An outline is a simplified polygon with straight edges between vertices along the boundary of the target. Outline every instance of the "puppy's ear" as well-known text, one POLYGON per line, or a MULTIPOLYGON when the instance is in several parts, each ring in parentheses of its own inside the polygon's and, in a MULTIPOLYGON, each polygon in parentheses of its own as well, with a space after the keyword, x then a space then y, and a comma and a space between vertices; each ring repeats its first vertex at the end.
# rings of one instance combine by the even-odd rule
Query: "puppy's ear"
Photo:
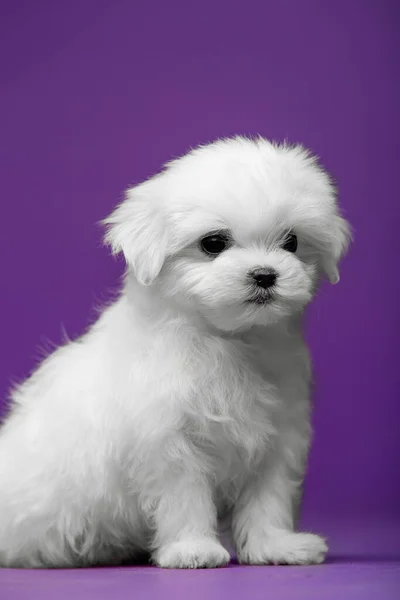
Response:
POLYGON ((330 231, 329 246, 324 253, 322 260, 322 268, 331 283, 334 284, 338 283, 340 278, 339 275, 338 264, 343 255, 345 254, 351 240, 351 230, 347 221, 341 216, 336 214, 333 219, 333 223, 328 226, 328 230, 330 231))
POLYGON ((166 258, 167 240, 166 219, 162 209, 161 203, 155 192, 156 187, 151 180, 134 188, 128 189, 124 200, 109 217, 103 221, 107 228, 107 232, 105 236, 105 242, 111 246, 113 254, 123 253, 127 264, 133 268, 136 278, 141 285, 151 285, 160 272, 166 258))

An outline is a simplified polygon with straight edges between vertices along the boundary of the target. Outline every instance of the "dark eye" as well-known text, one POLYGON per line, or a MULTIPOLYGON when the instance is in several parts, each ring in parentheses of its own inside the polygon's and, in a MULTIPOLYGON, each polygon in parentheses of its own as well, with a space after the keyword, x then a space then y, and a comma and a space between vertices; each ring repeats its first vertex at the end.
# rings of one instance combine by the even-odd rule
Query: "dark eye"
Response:
POLYGON ((223 233, 214 233, 216 234, 211 234, 201 239, 200 244, 201 249, 207 254, 215 256, 221 253, 228 247, 229 243, 229 239, 227 235, 223 233))
POLYGON ((298 244, 297 236, 293 232, 289 232, 286 237, 284 242, 282 246, 283 249, 289 252, 294 253, 296 252, 298 244))

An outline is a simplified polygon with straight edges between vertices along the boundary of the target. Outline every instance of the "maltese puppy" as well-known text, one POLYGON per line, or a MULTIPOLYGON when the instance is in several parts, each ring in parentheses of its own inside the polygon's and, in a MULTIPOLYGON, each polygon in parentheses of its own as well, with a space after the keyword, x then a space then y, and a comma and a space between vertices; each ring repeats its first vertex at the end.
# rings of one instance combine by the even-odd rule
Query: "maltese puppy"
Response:
POLYGON ((137 560, 142 553, 150 554, 154 564, 171 569, 226 566, 231 557, 217 536, 221 521, 227 523, 239 562, 247 564, 313 564, 322 562, 327 550, 325 540, 315 534, 296 532, 295 525, 310 438, 310 360, 302 334, 302 314, 324 274, 334 283, 339 279, 337 265, 349 241, 349 227, 338 211, 334 185, 313 156, 300 146, 278 145, 261 138, 253 140, 237 137, 205 145, 166 165, 162 172, 128 191, 122 202, 106 221, 106 242, 126 259, 127 270, 121 295, 82 337, 55 350, 24 383, 12 391, 12 408, 0 432, 0 565, 15 567, 70 567, 117 564, 137 560))

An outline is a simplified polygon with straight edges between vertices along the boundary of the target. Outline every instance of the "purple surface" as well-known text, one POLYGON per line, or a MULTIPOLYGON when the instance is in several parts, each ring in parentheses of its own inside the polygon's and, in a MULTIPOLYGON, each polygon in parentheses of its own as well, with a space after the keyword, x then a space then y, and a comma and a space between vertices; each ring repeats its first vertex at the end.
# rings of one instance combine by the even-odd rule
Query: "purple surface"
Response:
POLYGON ((388 598, 399 572, 394 559, 399 556, 400 490, 398 436, 399 427, 398 310, 398 167, 399 161, 398 2, 386 0, 322 2, 318 0, 165 2, 120 0, 73 0, 69 2, 2 0, 0 7, 0 146, 1 224, 0 398, 4 400, 11 382, 25 376, 40 355, 40 349, 62 341, 62 326, 71 337, 81 332, 93 314, 93 307, 107 300, 123 269, 101 246, 101 230, 94 224, 109 212, 126 186, 155 172, 161 162, 199 142, 234 133, 260 133, 268 137, 301 141, 315 150, 340 183, 342 205, 356 232, 356 243, 343 265, 341 284, 335 288, 324 287, 309 316, 308 333, 316 369, 315 439, 305 493, 304 519, 310 527, 331 535, 333 563, 316 568, 230 568, 219 572, 163 573, 152 568, 63 572, 0 571, 0 598, 91 597, 184 597, 193 589, 201 597, 242 596, 283 598, 377 598, 388 598))

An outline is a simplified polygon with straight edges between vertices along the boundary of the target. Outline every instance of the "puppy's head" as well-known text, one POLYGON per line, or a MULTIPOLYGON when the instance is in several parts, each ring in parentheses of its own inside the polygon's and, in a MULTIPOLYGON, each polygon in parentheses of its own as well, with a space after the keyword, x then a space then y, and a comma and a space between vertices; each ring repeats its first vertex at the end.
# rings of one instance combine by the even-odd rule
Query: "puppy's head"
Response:
POLYGON ((219 141, 192 151, 185 156, 166 165, 162 173, 128 191, 125 200, 106 221, 108 228, 106 239, 116 253, 123 252, 128 265, 142 285, 155 285, 158 293, 173 300, 183 308, 199 313, 220 330, 230 331, 273 323, 303 309, 311 299, 320 276, 325 274, 333 284, 339 280, 338 263, 349 242, 349 226, 338 212, 335 190, 328 175, 308 152, 299 146, 275 145, 264 139, 250 140, 238 137, 219 141))

